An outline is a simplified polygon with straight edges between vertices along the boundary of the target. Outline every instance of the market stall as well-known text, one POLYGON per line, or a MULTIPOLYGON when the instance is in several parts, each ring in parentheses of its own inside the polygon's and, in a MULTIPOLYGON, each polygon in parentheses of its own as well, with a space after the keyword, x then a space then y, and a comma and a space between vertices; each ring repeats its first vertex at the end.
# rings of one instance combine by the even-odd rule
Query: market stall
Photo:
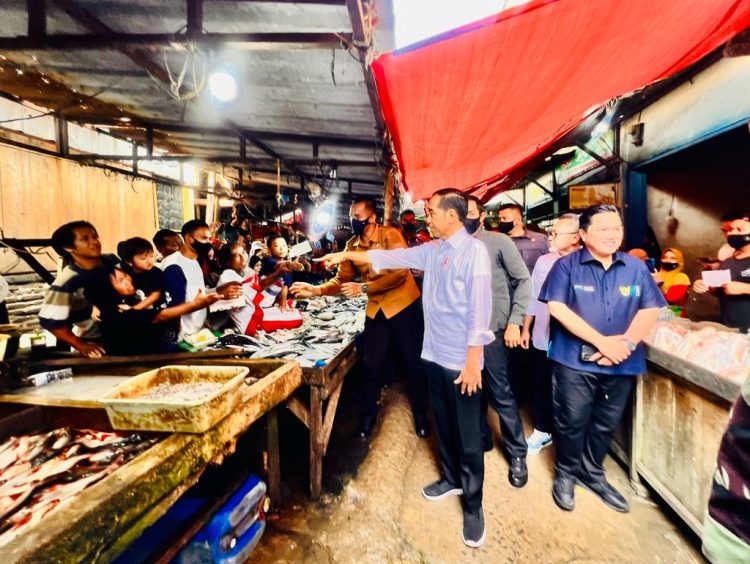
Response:
POLYGON ((750 338, 714 323, 692 323, 683 319, 660 322, 647 340, 648 373, 637 381, 630 418, 623 418, 624 433, 620 443, 630 467, 631 477, 637 490, 640 483, 645 481, 700 537, 711 486, 719 444, 727 425, 729 409, 740 392, 740 387, 750 371, 750 338))
MULTIPOLYGON (((198 480, 209 464, 219 464, 225 455, 231 453, 238 438, 263 415, 269 413, 302 383, 300 367, 291 361, 224 359, 220 363, 225 366, 239 363, 249 371, 244 383, 237 388, 237 405, 227 416, 203 433, 170 433, 154 435, 154 444, 133 459, 89 487, 66 499, 51 511, 16 534, 5 538, 3 553, 9 562, 24 561, 110 561, 169 509, 172 504, 198 480)), ((97 379, 96 394, 101 391, 102 379, 111 378, 110 387, 120 383, 122 378, 156 366, 148 363, 115 366, 114 362, 105 375, 78 375, 71 381, 51 384, 42 398, 23 389, 0 397, 3 413, 2 428, 3 436, 62 428, 91 429, 104 432, 112 430, 101 405, 92 399, 87 400, 80 387, 97 379), (58 388, 75 387, 76 400, 69 404, 58 388), (21 409, 19 405, 35 404, 43 406, 21 409)), ((192 359, 199 364, 214 365, 219 363, 210 359, 192 359)), ((194 364, 189 357, 183 355, 183 363, 194 364)), ((269 442, 271 451, 277 447, 272 438, 269 442)))
POLYGON ((256 337, 243 337, 232 342, 239 344, 244 342, 244 350, 253 358, 277 357, 300 362, 305 383, 309 389, 309 397, 306 388, 286 401, 287 408, 310 430, 310 490, 312 499, 316 499, 320 496, 322 485, 322 462, 327 450, 344 381, 356 362, 357 354, 354 339, 364 328, 366 298, 350 299, 324 296, 310 299, 302 303, 304 324, 298 329, 265 334, 261 332, 256 337))

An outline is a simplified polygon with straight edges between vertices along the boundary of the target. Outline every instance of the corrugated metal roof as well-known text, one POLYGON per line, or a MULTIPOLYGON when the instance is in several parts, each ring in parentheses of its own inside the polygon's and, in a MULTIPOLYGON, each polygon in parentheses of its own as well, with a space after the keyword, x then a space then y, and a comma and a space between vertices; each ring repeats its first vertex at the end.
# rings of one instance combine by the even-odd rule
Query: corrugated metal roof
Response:
MULTIPOLYGON (((182 47, 167 44, 139 46, 128 42, 88 48, 47 49, 42 48, 18 50, 9 49, 8 39, 28 35, 27 1, 5 0, 1 9, 0 52, 11 61, 42 73, 80 95, 84 106, 67 104, 61 112, 73 121, 113 125, 120 114, 133 118, 133 124, 154 126, 156 144, 165 139, 185 153, 203 156, 240 155, 240 133, 247 132, 246 154, 252 169, 254 158, 262 169, 275 154, 290 162, 320 159, 320 164, 307 162, 286 167, 316 177, 330 170, 331 161, 338 161, 338 178, 355 180, 354 186, 382 185, 383 174, 381 137, 356 47, 342 45, 291 49, 283 46, 266 46, 262 49, 199 43, 199 52, 194 58, 199 83, 204 73, 226 64, 239 72, 239 100, 222 108, 214 102, 205 87, 196 99, 184 103, 169 96, 164 80, 149 75, 144 66, 155 65, 177 77, 189 52, 182 47), (160 124, 196 127, 194 132, 160 129, 160 124), (100 105, 87 103, 92 95, 100 105)), ((46 33, 50 36, 62 34, 79 35, 96 33, 101 37, 103 28, 119 34, 184 34, 188 17, 186 0, 47 0, 46 33)), ((332 0, 310 3, 204 0, 201 25, 205 33, 336 33, 347 39, 355 32, 346 0, 335 6, 332 0)), ((0 74, 0 89, 51 109, 60 109, 60 96, 46 96, 46 88, 15 82, 0 74)), ((137 141, 145 139, 145 130, 111 129, 137 141)), ((192 80, 192 65, 187 66, 186 80, 192 80)))

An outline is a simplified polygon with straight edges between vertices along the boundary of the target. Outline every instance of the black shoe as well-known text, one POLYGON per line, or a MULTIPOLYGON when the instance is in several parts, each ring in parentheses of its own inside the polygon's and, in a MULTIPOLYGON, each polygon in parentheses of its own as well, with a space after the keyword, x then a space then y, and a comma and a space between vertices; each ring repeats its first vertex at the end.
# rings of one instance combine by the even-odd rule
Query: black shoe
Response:
POLYGON ((421 438, 425 438, 429 436, 431 431, 429 420, 426 415, 414 415, 415 432, 417 436, 421 438))
POLYGON ((610 484, 604 479, 595 482, 585 481, 581 478, 577 478, 576 483, 585 489, 599 496, 605 504, 619 512, 628 513, 630 509, 629 504, 625 498, 610 484))
POLYGON ((463 495, 463 490, 451 484, 443 479, 441 479, 426 486, 422 490, 422 496, 431 501, 438 501, 452 495, 463 495))
POLYGON ((515 457, 510 459, 510 466, 508 475, 508 479, 511 485, 517 488, 525 486, 528 481, 528 472, 525 457, 515 457))
POLYGON ((358 432, 358 436, 360 440, 368 440, 372 434, 375 426, 376 421, 376 417, 365 417, 360 424, 358 432))
POLYGON ((465 545, 474 548, 480 547, 486 541, 486 531, 483 513, 481 506, 476 512, 471 512, 465 511, 464 514, 462 534, 462 539, 465 545))
POLYGON ((566 511, 572 511, 575 506, 574 490, 575 484, 573 480, 566 477, 559 476, 554 479, 552 490, 552 495, 555 502, 560 508, 566 511))

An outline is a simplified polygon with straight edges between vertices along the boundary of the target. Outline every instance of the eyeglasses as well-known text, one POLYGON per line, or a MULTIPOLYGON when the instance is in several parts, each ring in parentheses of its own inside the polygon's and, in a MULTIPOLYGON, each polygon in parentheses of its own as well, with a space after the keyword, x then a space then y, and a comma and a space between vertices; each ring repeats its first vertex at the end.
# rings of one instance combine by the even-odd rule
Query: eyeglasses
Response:
POLYGON ((568 235, 578 234, 578 232, 558 232, 554 230, 549 231, 549 237, 555 237, 559 235, 561 235, 570 234, 568 235))

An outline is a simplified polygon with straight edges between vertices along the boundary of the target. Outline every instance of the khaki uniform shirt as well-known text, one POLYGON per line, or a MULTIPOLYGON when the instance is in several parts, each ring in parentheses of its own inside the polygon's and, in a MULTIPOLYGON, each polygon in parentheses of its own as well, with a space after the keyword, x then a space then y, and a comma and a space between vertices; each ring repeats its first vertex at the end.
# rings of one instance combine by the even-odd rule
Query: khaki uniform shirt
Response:
MULTIPOLYGON (((320 286, 321 295, 333 295, 340 292, 342 284, 352 281, 358 274, 362 283, 368 283, 368 301, 366 313, 369 318, 374 318, 381 309, 386 317, 390 319, 410 305, 420 297, 420 292, 409 269, 400 269, 384 270, 377 275, 369 264, 357 264, 345 260, 339 266, 336 276, 320 286)), ((355 235, 347 242, 346 251, 361 252, 371 250, 387 250, 407 248, 407 245, 400 231, 396 228, 378 225, 368 240, 355 235)))

